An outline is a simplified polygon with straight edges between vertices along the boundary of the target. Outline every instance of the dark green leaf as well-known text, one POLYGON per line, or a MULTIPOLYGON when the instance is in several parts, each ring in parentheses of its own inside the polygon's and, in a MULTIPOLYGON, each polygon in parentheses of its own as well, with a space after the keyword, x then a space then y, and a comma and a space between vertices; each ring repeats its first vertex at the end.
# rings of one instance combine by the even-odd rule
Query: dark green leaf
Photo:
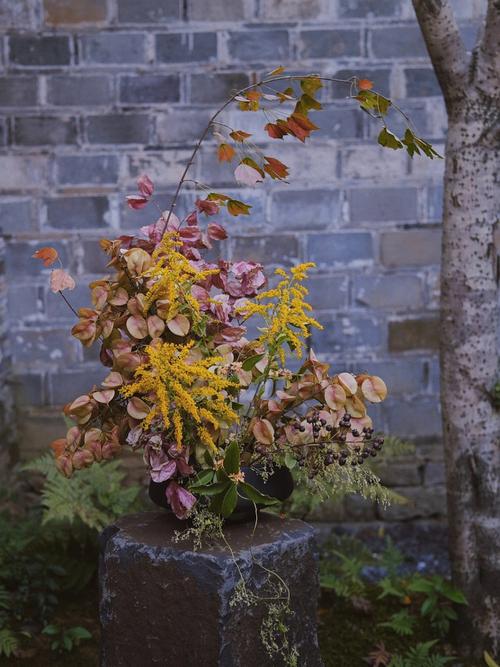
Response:
POLYGON ((259 505, 270 505, 275 504, 280 502, 275 498, 273 498, 267 495, 263 494, 250 484, 244 482, 240 482, 238 487, 248 499, 259 505))
POLYGON ((228 517, 234 510, 236 506, 238 497, 236 484, 232 484, 228 489, 224 496, 221 507, 221 513, 224 517, 228 517))
POLYGON ((224 469, 228 475, 237 473, 240 468, 240 452, 238 444, 236 441, 232 441, 227 448, 225 452, 224 461, 224 469))
POLYGON ((252 370, 257 363, 264 357, 264 354, 257 354, 248 358, 243 362, 242 366, 243 370, 248 371, 252 370))
POLYGON ((213 479, 214 475, 214 470, 205 470, 200 472, 194 482, 190 484, 190 489, 195 489, 200 486, 204 486, 211 483, 213 479))
POLYGON ((378 143, 384 147, 395 149, 399 149, 403 148, 403 144, 398 138, 398 137, 391 132, 385 127, 384 127, 379 134, 378 139, 378 143))
POLYGON ((202 486, 194 487, 189 485, 189 490, 194 492, 195 494, 205 496, 214 496, 220 493, 225 491, 231 483, 228 481, 221 481, 213 484, 202 486))

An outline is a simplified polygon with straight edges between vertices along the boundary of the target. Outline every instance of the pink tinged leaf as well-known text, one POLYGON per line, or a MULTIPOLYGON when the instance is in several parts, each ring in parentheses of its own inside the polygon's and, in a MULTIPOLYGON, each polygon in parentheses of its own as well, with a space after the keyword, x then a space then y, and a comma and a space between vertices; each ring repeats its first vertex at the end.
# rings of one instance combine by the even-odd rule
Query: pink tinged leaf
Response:
POLYGON ((198 224, 198 220, 197 213, 196 211, 192 211, 185 219, 185 221, 188 226, 193 226, 198 224))
POLYGON ((377 403, 383 401, 387 395, 387 388, 385 383, 379 376, 372 376, 365 379, 362 383, 361 388, 363 396, 369 401, 373 403, 377 403))
POLYGON ((176 462, 173 460, 160 464, 156 465, 150 470, 150 474, 151 478, 154 482, 159 483, 169 480, 175 473, 177 468, 176 462))
POLYGON ((102 386, 109 388, 117 388, 123 384, 123 377, 119 372, 113 371, 108 374, 108 375, 102 383, 102 386))
POLYGON ((69 478, 72 474, 74 469, 70 457, 63 455, 58 458, 55 463, 56 467, 65 477, 69 478))
POLYGON ((197 199, 195 203, 196 206, 199 211, 204 213, 209 216, 218 213, 219 209, 219 205, 217 202, 213 201, 197 199))
POLYGON ((178 314, 172 319, 167 322, 167 326, 170 331, 175 335, 181 337, 186 336, 189 331, 191 326, 190 322, 187 317, 181 314, 178 314))
POLYGON ((120 353, 115 358, 115 362, 117 367, 127 372, 133 372, 140 366, 142 361, 140 355, 132 353, 120 353))
POLYGON ((209 223, 207 227, 207 232, 209 237, 214 240, 223 240, 227 238, 227 233, 224 227, 216 223, 209 223))
POLYGON ((134 276, 139 276, 151 266, 152 260, 151 256, 144 250, 140 248, 132 248, 125 253, 124 258, 129 272, 134 276))
POLYGON ((274 441, 274 429, 271 423, 266 419, 258 419, 254 424, 252 428, 252 432, 256 440, 261 444, 268 445, 272 445, 274 441))
POLYGON ((72 458, 72 462, 74 469, 78 470, 83 468, 88 467, 94 462, 94 457, 91 451, 85 449, 81 449, 73 454, 72 458))
POLYGON ((103 325, 102 328, 102 336, 105 340, 106 339, 110 336, 114 329, 114 322, 110 320, 106 320, 103 325))
POLYGON ((67 432, 66 437, 66 441, 69 448, 77 447, 81 438, 81 432, 79 427, 73 425, 67 432))
POLYGON ((129 207, 135 210, 139 210, 145 207, 148 203, 149 199, 145 197, 137 195, 127 195, 126 197, 127 203, 129 207))
POLYGON ((157 338, 161 336, 165 328, 165 322, 161 318, 156 315, 148 316, 147 323, 148 332, 151 338, 157 338))
POLYGON ((356 395, 352 395, 346 399, 345 408, 350 415, 355 418, 363 418, 366 414, 366 408, 362 400, 356 395))
POLYGON ((92 396, 98 403, 109 404, 114 397, 115 393, 114 389, 109 389, 101 391, 93 392, 92 396))
POLYGON ((261 174, 255 169, 249 165, 240 163, 236 168, 234 172, 235 177, 237 182, 251 187, 255 187, 257 183, 259 183, 263 181, 261 174))
POLYGON ((358 386, 355 378, 352 374, 345 372, 338 374, 337 379, 340 385, 344 389, 346 396, 350 396, 356 394, 358 386))
POLYGON ((132 397, 129 401, 127 405, 127 412, 131 417, 135 419, 140 420, 144 419, 149 413, 150 409, 148 405, 141 399, 137 397, 132 397))
POLYGON ((146 320, 140 316, 132 316, 127 319, 126 325, 127 329, 132 336, 137 339, 141 339, 145 338, 148 334, 148 328, 146 320))
POLYGON ((196 502, 196 497, 188 491, 179 485, 174 481, 170 481, 166 490, 166 497, 175 515, 180 519, 185 519, 196 502))
POLYGON ((208 310, 210 307, 210 296, 208 291, 204 288, 198 285, 193 285, 191 288, 191 293, 192 295, 200 305, 201 310, 208 310))
POLYGON ((119 287, 116 291, 113 297, 109 301, 110 304, 114 306, 121 306, 126 304, 129 298, 127 291, 123 288, 119 287))
POLYGON ((154 188, 153 182, 151 180, 147 175, 141 175, 137 182, 138 189, 140 193, 143 197, 148 198, 153 194, 154 188))
POLYGON ((325 402, 327 406, 334 410, 337 410, 343 406, 346 400, 346 394, 344 390, 340 384, 333 384, 335 385, 330 385, 325 389, 324 394, 325 402))
POLYGON ((50 287, 51 291, 55 293, 63 291, 66 289, 73 290, 75 287, 75 282, 73 278, 65 271, 61 269, 56 269, 51 272, 50 281, 50 287))

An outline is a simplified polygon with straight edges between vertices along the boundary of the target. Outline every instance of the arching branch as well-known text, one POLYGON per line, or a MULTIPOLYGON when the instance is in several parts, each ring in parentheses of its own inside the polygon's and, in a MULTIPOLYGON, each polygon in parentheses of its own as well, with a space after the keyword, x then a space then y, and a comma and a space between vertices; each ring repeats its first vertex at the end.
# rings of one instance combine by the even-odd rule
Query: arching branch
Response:
POLYGON ((455 97, 454 93, 464 90, 468 65, 468 60, 465 47, 461 38, 453 11, 448 0, 412 0, 415 11, 432 63, 445 98, 448 104, 455 97))

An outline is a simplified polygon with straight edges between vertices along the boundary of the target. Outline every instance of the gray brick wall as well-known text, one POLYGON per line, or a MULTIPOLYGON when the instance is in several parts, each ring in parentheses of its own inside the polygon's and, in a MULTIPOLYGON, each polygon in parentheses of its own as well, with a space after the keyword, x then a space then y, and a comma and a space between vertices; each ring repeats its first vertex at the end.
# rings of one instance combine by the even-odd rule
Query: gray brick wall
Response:
MULTIPOLYGON (((87 303, 85 285, 105 267, 96 242, 103 235, 113 236, 150 221, 151 211, 127 211, 123 201, 141 171, 150 173, 166 205, 191 148, 212 111, 232 91, 282 63, 288 70, 342 76, 358 73, 371 79, 410 113, 420 132, 441 148, 447 126, 443 103, 408 0, 56 0, 0 0, 0 224, 8 238, 9 331, 14 365, 21 455, 24 459, 43 448, 62 426, 56 407, 103 376, 93 352, 84 351, 68 332, 73 317, 47 289, 47 272, 29 258, 38 245, 54 244, 82 287, 72 295, 78 306, 87 303)), ((239 194, 228 170, 215 163, 212 148, 203 150, 192 177, 230 190, 255 206, 252 220, 231 222, 232 237, 225 249, 232 258, 252 257, 271 265, 313 259, 319 267, 311 283, 311 298, 326 329, 313 338, 318 352, 340 369, 374 369, 387 379, 391 396, 376 414, 378 428, 417 439, 419 446, 418 475, 392 476, 392 482, 410 488, 409 496, 425 499, 414 511, 418 517, 442 512, 442 485, 436 353, 442 162, 412 162, 402 153, 383 152, 374 143, 375 126, 348 102, 339 86, 327 86, 322 92, 325 109, 318 117, 322 130, 305 146, 273 143, 273 149, 291 168, 291 185, 286 189, 277 185, 239 194)), ((483 0, 454 0, 465 39, 471 44, 484 4, 483 0)), ((231 125, 259 133, 255 115, 229 112, 231 125)), ((347 503, 347 514, 364 517, 359 504, 347 503)), ((194 195, 188 192, 180 204, 187 205, 194 195)))
POLYGON ((15 423, 14 404, 12 392, 10 344, 9 337, 7 311, 7 283, 5 273, 5 242, 0 235, 0 481, 3 480, 9 464, 13 461, 14 455, 13 449, 15 441, 15 423))

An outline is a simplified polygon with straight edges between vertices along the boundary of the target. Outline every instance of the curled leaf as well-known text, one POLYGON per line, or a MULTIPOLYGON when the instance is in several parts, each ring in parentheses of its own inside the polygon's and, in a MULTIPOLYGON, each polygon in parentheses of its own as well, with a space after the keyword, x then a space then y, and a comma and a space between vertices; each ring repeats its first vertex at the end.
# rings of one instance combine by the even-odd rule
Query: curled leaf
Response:
POLYGON ((236 130, 231 132, 230 133, 230 137, 235 141, 239 142, 243 142, 247 139, 251 137, 252 135, 246 132, 240 130, 236 130))
POLYGON ((153 182, 151 180, 147 175, 141 175, 137 181, 138 189, 140 193, 143 197, 148 198, 153 194, 154 188, 153 182))
POLYGON ((274 441, 274 429, 271 423, 266 419, 257 419, 252 428, 252 432, 256 440, 261 444, 268 445, 272 445, 274 441))
POLYGON ((132 397, 129 401, 127 405, 127 412, 132 418, 140 420, 145 418, 149 413, 150 409, 148 405, 141 399, 137 397, 132 397))
POLYGON ((35 252, 31 257, 42 260, 45 267, 51 266, 58 258, 58 254, 54 247, 42 247, 35 252))
POLYGON ((75 281, 67 272, 62 269, 56 269, 52 271, 50 278, 50 287, 51 291, 55 293, 60 292, 66 289, 73 290, 75 287, 75 281))
POLYGON ((173 334, 181 337, 186 336, 190 329, 191 325, 189 319, 184 315, 179 313, 172 319, 167 322, 167 327, 173 334))
POLYGON ((109 389, 101 391, 93 392, 92 396, 97 403, 109 404, 114 397, 115 393, 114 389, 109 389))
POLYGON ((224 143, 219 145, 217 153, 218 160, 222 162, 227 162, 231 161, 235 154, 235 150, 231 145, 224 143))
POLYGON ((230 214, 234 216, 243 215, 249 215, 251 206, 242 202, 238 200, 230 199, 227 203, 227 209, 230 214))
POLYGON ((377 403, 383 401, 387 395, 387 388, 385 383, 379 376, 370 376, 363 381, 361 385, 361 389, 364 396, 367 400, 373 403, 377 403))

